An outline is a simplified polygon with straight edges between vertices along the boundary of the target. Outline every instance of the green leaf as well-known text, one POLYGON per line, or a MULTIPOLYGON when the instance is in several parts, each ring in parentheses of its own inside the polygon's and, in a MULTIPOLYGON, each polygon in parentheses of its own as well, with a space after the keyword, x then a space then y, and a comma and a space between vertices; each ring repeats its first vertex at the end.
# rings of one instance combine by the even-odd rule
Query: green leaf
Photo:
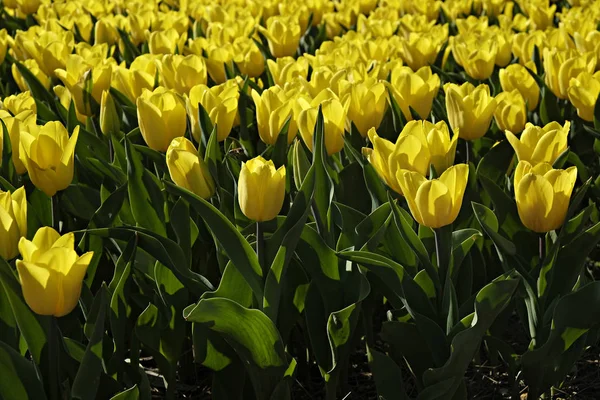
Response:
POLYGON ((296 140, 293 146, 293 163, 292 161, 293 169, 293 173, 294 181, 296 189, 300 189, 305 178, 311 166, 311 165, 301 142, 302 141, 296 140))
POLYGON ((330 225, 329 210, 331 202, 333 198, 333 185, 330 177, 328 171, 327 161, 328 157, 325 144, 324 119, 321 107, 320 106, 314 130, 313 155, 313 166, 315 169, 315 187, 320 188, 315 193, 313 210, 319 233, 327 243, 331 245, 332 239, 330 235, 330 225))
POLYGON ((58 120, 65 122, 66 120, 67 112, 60 102, 56 101, 55 96, 47 89, 46 89, 32 72, 20 62, 15 62, 16 67, 26 82, 30 90, 32 95, 36 101, 36 103, 40 102, 45 103, 48 107, 52 108, 53 117, 52 120, 58 120))
POLYGON ((543 125, 545 125, 553 121, 557 121, 561 122, 563 118, 558 105, 558 100, 557 98, 547 85, 544 84, 544 86, 540 86, 542 89, 542 97, 540 105, 540 118, 543 125))
POLYGON ((46 396, 42 382, 39 379, 34 364, 12 348, 3 342, 0 342, 0 375, 3 377, 0 380, 0 397, 4 400, 38 399, 45 400, 46 396))
POLYGON ((483 237, 482 235, 478 230, 470 228, 454 231, 452 234, 452 258, 450 275, 454 277, 457 273, 465 257, 478 239, 483 237))
POLYGON ((377 394, 384 399, 389 399, 408 400, 408 398, 402 384, 404 382, 400 367, 387 355, 373 349, 368 349, 369 361, 370 369, 371 369, 377 390, 377 394))
POLYGON ((139 398, 139 390, 136 384, 134 386, 124 391, 117 394, 110 399, 111 400, 138 400, 139 398))
POLYGON ((481 204, 473 202, 472 205, 475 216, 485 232, 492 240, 499 250, 501 250, 507 254, 512 256, 516 255, 516 249, 515 244, 498 233, 499 225, 498 220, 492 211, 488 208, 481 204))
POLYGON ((222 162, 222 155, 218 140, 217 126, 215 125, 210 135, 208 140, 204 157, 204 161, 205 161, 213 178, 218 186, 219 178, 219 168, 222 162))

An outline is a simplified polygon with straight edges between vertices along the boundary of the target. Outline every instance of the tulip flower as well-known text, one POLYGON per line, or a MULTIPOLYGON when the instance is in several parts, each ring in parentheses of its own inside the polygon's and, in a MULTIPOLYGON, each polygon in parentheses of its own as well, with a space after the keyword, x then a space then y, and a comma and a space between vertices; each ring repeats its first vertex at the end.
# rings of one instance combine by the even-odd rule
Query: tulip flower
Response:
MULTIPOLYGON (((291 81, 297 77, 301 77, 306 79, 309 69, 309 61, 304 57, 300 57, 297 59, 290 57, 283 57, 276 60, 267 60, 267 65, 275 84, 282 86, 291 81)), ((320 87, 319 91, 324 89, 326 87, 320 87)))
POLYGON ((101 132, 105 135, 109 136, 120 132, 120 116, 117 112, 116 106, 112 96, 108 90, 107 90, 102 93, 100 108, 100 116, 99 116, 101 132))
POLYGON ((159 63, 161 81, 166 88, 175 90, 178 94, 188 94, 191 88, 199 84, 206 84, 207 80, 207 72, 205 63, 203 59, 196 55, 190 55, 186 56, 169 54, 164 56, 159 63))
POLYGON ((508 130, 515 133, 519 133, 522 132, 527 121, 527 113, 526 104, 524 99, 518 90, 516 89, 510 92, 501 92, 496 98, 498 104, 494 116, 499 129, 502 131, 508 130))
POLYGON ((2 104, 3 108, 11 112, 12 115, 17 115, 25 111, 29 111, 35 114, 37 113, 37 106, 35 100, 31 95, 31 92, 27 91, 14 95, 8 96, 2 100, 2 104))
POLYGON ((385 85, 374 78, 369 78, 363 81, 351 83, 347 81, 341 82, 340 95, 343 103, 348 102, 348 120, 354 123, 362 137, 366 137, 369 129, 373 128, 377 129, 382 122, 387 106, 387 91, 385 85))
POLYGON ((570 199, 577 176, 577 168, 573 166, 565 170, 555 169, 548 163, 541 163, 533 166, 527 161, 520 161, 516 169, 514 179, 515 196, 519 215, 522 222, 527 228, 539 233, 545 233, 559 228, 564 222, 568 209, 570 199))
POLYGON ((292 143, 298 131, 297 124, 293 115, 293 96, 277 85, 264 90, 261 95, 252 89, 251 95, 256 107, 257 115, 257 122, 259 135, 262 141, 267 144, 274 145, 277 141, 279 133, 288 119, 290 119, 287 135, 288 141, 288 145, 292 143))
POLYGON ((3 63, 7 53, 8 45, 8 32, 4 29, 0 29, 0 64, 3 63))
POLYGON ((403 193, 401 188, 398 182, 396 173, 399 169, 414 171, 424 176, 428 173, 431 157, 428 147, 421 140, 417 135, 405 134, 400 134, 395 144, 378 136, 375 129, 371 129, 368 134, 370 142, 373 144, 373 149, 363 148, 363 153, 386 185, 399 194, 403 193))
POLYGON ((460 137, 466 140, 473 140, 478 139, 484 136, 488 129, 497 104, 496 99, 490 95, 489 88, 486 84, 482 84, 477 87, 468 82, 459 85, 448 83, 443 86, 446 93, 446 106, 450 125, 453 131, 459 131, 460 137))
POLYGON ((471 35, 467 37, 460 35, 454 37, 452 41, 452 52, 456 62, 464 68, 466 73, 473 79, 482 80, 488 79, 492 75, 498 51, 498 45, 496 41, 490 39, 484 40, 478 35, 471 35))
POLYGON ((231 70, 233 69, 233 60, 235 56, 235 50, 231 43, 225 43, 221 45, 211 44, 204 50, 207 56, 205 60, 207 69, 209 75, 217 84, 221 84, 227 81, 227 77, 224 65, 228 65, 231 70))
POLYGON ((541 128, 528 122, 519 140, 512 132, 506 130, 506 137, 516 153, 519 161, 527 161, 534 166, 541 163, 548 163, 552 164, 567 148, 567 141, 570 129, 570 122, 568 121, 562 126, 558 123, 554 121, 541 128))
POLYGON ((580 54, 574 49, 560 51, 555 48, 551 50, 546 48, 543 53, 543 62, 545 73, 545 82, 554 94, 560 99, 568 99, 568 90, 571 78, 575 78, 582 72, 594 73, 596 62, 596 55, 593 53, 580 54))
MULTIPOLYGON (((50 89, 51 82, 50 78, 41 70, 35 59, 28 59, 22 63, 38 80, 46 89, 50 89)), ((29 86, 18 69, 16 64, 12 64, 11 69, 12 75, 20 90, 23 91, 29 91, 29 86)))
POLYGON ((20 238, 27 236, 27 203, 25 189, 22 187, 12 193, 0 191, 0 223, 0 256, 6 260, 10 260, 16 257, 19 252, 18 246, 20 238))
POLYGON ((556 5, 554 4, 550 6, 548 2, 530 2, 532 3, 527 3, 526 12, 530 19, 532 23, 532 28, 535 30, 540 30, 542 31, 549 27, 553 25, 554 18, 556 10, 556 5))
POLYGON ((586 33, 574 32, 574 38, 575 46, 580 53, 592 53, 596 54, 597 61, 596 68, 600 67, 600 31, 595 29, 586 33))
POLYGON ((238 183, 238 201, 243 214, 250 219, 259 222, 272 220, 276 217, 282 208, 285 195, 286 170, 284 165, 277 169, 271 160, 267 161, 260 156, 241 164, 242 166, 238 183))
POLYGON ((139 126, 142 136, 149 147, 157 151, 165 152, 172 140, 185 134, 187 122, 185 105, 182 99, 174 91, 165 89, 164 87, 159 87, 153 91, 144 90, 141 96, 136 101, 139 126))
POLYGON ((76 306, 80 296, 83 280, 93 256, 93 251, 78 257, 74 249, 74 233, 69 233, 61 237, 53 228, 45 227, 37 231, 32 241, 22 238, 18 246, 23 259, 17 261, 16 265, 25 300, 29 307, 36 313, 40 315, 51 315, 59 317, 69 314, 76 306))
POLYGON ((397 179, 406 199, 413 217, 420 224, 434 229, 452 224, 457 217, 460 210, 469 175, 469 167, 465 164, 458 164, 449 168, 437 179, 428 180, 423 175, 413 171, 397 170, 397 179))
POLYGON ((541 53, 546 46, 546 35, 544 31, 533 31, 526 33, 524 32, 518 33, 513 37, 512 50, 513 54, 518 58, 521 65, 526 65, 527 62, 532 61, 535 47, 537 47, 541 53))
POLYGON ((111 85, 113 87, 122 93, 135 103, 145 89, 152 91, 154 87, 157 69, 156 65, 160 58, 160 56, 145 54, 138 57, 133 61, 128 69, 122 66, 117 66, 113 68, 113 73, 111 85))
POLYGON ((594 110, 600 91, 600 74, 598 71, 593 75, 586 71, 581 73, 575 78, 571 79, 568 91, 568 96, 570 101, 577 109, 578 116, 583 119, 590 122, 594 120, 594 110))
POLYGON ((267 38, 271 54, 276 58, 288 56, 292 56, 296 53, 302 33, 301 27, 297 19, 291 16, 289 17, 274 16, 267 19, 266 28, 261 26, 258 27, 259 31, 267 38))
POLYGON ((33 184, 48 196, 54 196, 56 192, 67 188, 72 183, 74 172, 74 154, 79 132, 79 126, 76 127, 70 138, 65 127, 59 121, 51 121, 42 126, 31 125, 28 130, 20 132, 19 156, 26 169, 33 184))
POLYGON ((421 118, 427 118, 430 114, 434 99, 439 91, 440 83, 440 77, 436 74, 432 74, 430 66, 422 67, 413 73, 410 68, 401 66, 393 69, 391 73, 391 77, 389 86, 393 95, 405 118, 410 121, 413 117, 410 108, 414 109, 421 118))
POLYGON ((324 123, 324 142, 327 153, 330 155, 340 152, 343 148, 344 144, 343 137, 345 129, 346 119, 348 107, 348 103, 342 103, 336 95, 330 89, 325 89, 316 97, 310 101, 303 97, 299 97, 297 101, 298 115, 298 126, 300 134, 304 142, 311 151, 313 151, 313 141, 314 131, 318 115, 319 106, 322 110, 324 123))
MULTIPOLYGON (((499 74, 500 83, 503 91, 510 92, 514 90, 518 90, 526 101, 529 111, 534 111, 538 105, 540 93, 540 89, 535 80, 524 66, 520 64, 512 64, 503 69, 500 69, 499 74)), ((533 62, 529 62, 525 65, 535 73, 537 70, 533 62)))
POLYGON ((41 4, 41 0, 16 0, 17 4, 17 7, 20 12, 26 15, 29 15, 35 13, 39 8, 41 4))
POLYGON ((236 50, 233 59, 242 74, 248 75, 249 77, 254 78, 259 77, 265 71, 265 59, 262 53, 256 44, 252 39, 245 37, 237 37, 233 44, 236 50))
MULTIPOLYGON (((31 111, 24 111, 15 115, 14 117, 4 110, 0 110, 0 118, 6 126, 12 146, 12 161, 15 168, 15 172, 20 175, 26 174, 27 170, 20 158, 20 141, 21 131, 28 131, 37 127, 36 122, 37 118, 36 114, 31 111)), ((0 139, 0 154, 2 149, 2 139, 0 139)))
POLYGON ((180 35, 174 28, 171 28, 166 30, 156 31, 147 34, 148 45, 151 54, 174 54, 177 52, 182 53, 187 37, 185 33, 180 35))
MULTIPOLYGON (((428 121, 410 121, 405 126, 399 136, 399 138, 405 136, 413 136, 419 139, 424 149, 423 153, 424 155, 423 159, 427 158, 426 154, 429 154, 430 163, 433 165, 438 175, 454 164, 457 143, 459 135, 455 133, 451 136, 448 128, 445 122, 441 121, 435 124, 428 121)), ((407 170, 412 168, 403 168, 407 170)))
POLYGON ((448 37, 448 25, 433 27, 429 32, 423 33, 418 33, 414 32, 410 34, 408 38, 402 40, 402 46, 400 50, 402 58, 411 69, 415 71, 422 67, 434 64, 435 60, 443 45, 446 41, 448 37))
POLYGON ((235 81, 233 85, 227 83, 211 87, 204 85, 198 85, 193 87, 190 91, 189 97, 186 98, 187 111, 192 122, 192 133, 197 141, 200 141, 200 130, 198 116, 198 104, 202 105, 206 111, 213 125, 217 125, 217 137, 219 142, 224 141, 229 135, 234 125, 237 116, 238 108, 239 88, 235 81))
POLYGON ((209 170, 207 165, 199 155, 197 150, 189 140, 183 137, 176 137, 170 144, 166 154, 167 165, 171 178, 175 184, 188 190, 205 199, 211 198, 215 191, 215 184, 209 170))

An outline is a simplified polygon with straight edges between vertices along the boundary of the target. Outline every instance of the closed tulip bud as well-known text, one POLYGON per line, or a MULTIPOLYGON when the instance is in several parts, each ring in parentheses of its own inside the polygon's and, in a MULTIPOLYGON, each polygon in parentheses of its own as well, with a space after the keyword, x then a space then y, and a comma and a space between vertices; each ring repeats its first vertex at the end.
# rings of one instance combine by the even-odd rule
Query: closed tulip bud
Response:
POLYGON ((575 50, 566 50, 560 51, 556 49, 550 50, 546 48, 543 52, 543 62, 545 73, 545 82, 554 94, 561 99, 568 99, 568 90, 571 78, 577 77, 580 73, 586 71, 593 74, 596 64, 596 55, 593 53, 580 54, 575 50))
POLYGON ((452 42, 452 52, 457 63, 463 67, 468 75, 473 79, 482 80, 488 79, 492 75, 498 51, 498 45, 496 41, 490 39, 482 40, 481 36, 473 35, 466 37, 460 36, 455 36, 452 42))
POLYGON ((259 135, 262 141, 267 144, 274 145, 277 141, 279 133, 289 118, 290 120, 287 134, 288 144, 292 143, 298 131, 297 123, 294 118, 292 106, 293 104, 293 96, 277 85, 264 90, 260 95, 253 89, 251 95, 255 103, 257 114, 257 122, 259 135))
POLYGON ((94 43, 105 43, 109 45, 114 45, 119 41, 120 37, 115 19, 112 15, 100 18, 95 25, 95 31, 94 43))
POLYGON ((76 306, 80 296, 83 280, 94 253, 90 251, 79 257, 74 249, 74 233, 69 233, 61 237, 53 228, 45 227, 37 231, 32 241, 22 238, 19 243, 19 250, 23 258, 16 263, 25 301, 34 312, 40 315, 49 315, 60 317, 69 314, 76 306))
POLYGON ((188 190, 194 193, 203 199, 207 199, 213 196, 215 192, 215 184, 208 168, 204 160, 199 155, 197 150, 189 140, 183 137, 176 137, 170 144, 166 154, 167 165, 171 178, 175 184, 188 190))
POLYGON ((74 153, 80 127, 76 126, 70 138, 65 127, 60 122, 52 121, 42 126, 30 126, 28 130, 20 132, 19 156, 27 170, 32 183, 50 197, 55 195, 57 191, 66 189, 72 183, 74 172, 74 153))
POLYGON ((501 92, 496 98, 498 104, 494 116, 499 129, 502 131, 508 130, 515 133, 518 133, 522 132, 527 121, 527 111, 525 101, 519 91, 516 89, 510 92, 501 92))
POLYGON ((103 134, 109 136, 118 134, 120 131, 120 117, 118 113, 112 96, 108 90, 105 90, 102 95, 100 107, 100 115, 99 117, 101 130, 103 134))
POLYGON ((186 130, 187 121, 185 104, 176 92, 166 89, 163 87, 159 87, 153 91, 144 90, 141 96, 136 100, 138 121, 141 133, 148 147, 157 151, 165 152, 173 139, 184 135, 186 130))
MULTIPOLYGON (((276 60, 267 60, 267 65, 275 84, 282 86, 289 82, 293 81, 297 77, 307 78, 309 67, 309 61, 304 57, 300 57, 297 59, 290 57, 283 57, 276 60)), ((324 87, 319 89, 319 91, 324 89, 324 87)))
POLYGON ((174 90, 180 94, 187 94, 195 86, 199 84, 206 84, 207 80, 207 71, 205 63, 201 57, 192 54, 187 56, 169 54, 164 56, 159 64, 160 75, 162 83, 166 88, 174 90))
POLYGON ((226 64, 231 70, 233 66, 233 60, 235 51, 231 43, 225 43, 221 45, 209 45, 205 50, 207 56, 206 60, 207 71, 210 76, 217 84, 221 84, 227 81, 227 77, 225 69, 226 64))
POLYGON ((16 115, 21 113, 25 111, 29 111, 35 114, 37 113, 37 106, 35 100, 31 95, 31 92, 25 90, 24 92, 6 97, 2 102, 3 108, 11 112, 12 115, 16 115))
POLYGON ((192 122, 192 132, 196 140, 200 142, 200 132, 198 116, 198 104, 201 104, 207 113, 213 125, 217 125, 217 141, 224 141, 230 134, 236 120, 238 109, 239 88, 236 83, 232 85, 226 83, 209 88, 205 85, 198 85, 192 88, 189 95, 186 99, 187 112, 192 122))
POLYGON ((234 46, 237 50, 234 54, 234 61, 243 75, 247 75, 252 78, 260 77, 265 69, 265 59, 262 53, 256 44, 251 38, 241 37, 234 40, 234 46))
POLYGON ((387 102, 387 91, 385 85, 381 82, 374 78, 369 78, 364 81, 351 83, 347 81, 341 82, 340 94, 343 103, 348 102, 348 120, 354 123, 362 137, 367 137, 367 132, 372 128, 377 129, 382 121, 386 110, 387 102))
POLYGON ((545 233, 559 228, 564 222, 568 209, 570 199, 577 176, 577 168, 573 166, 565 170, 555 169, 548 163, 543 163, 533 166, 528 161, 520 161, 516 169, 514 179, 515 197, 520 218, 523 224, 528 228, 539 233, 545 233))
POLYGON ((29 15, 35 13, 39 8, 41 4, 41 0, 17 0, 17 7, 20 12, 26 15, 29 15))
POLYGON ((129 19, 130 33, 133 44, 138 45, 146 40, 145 32, 149 30, 155 17, 155 13, 152 11, 141 11, 129 14, 129 19))
MULTIPOLYGON (((50 78, 41 70, 37 63, 35 59, 28 59, 22 63, 38 80, 46 89, 50 89, 51 82, 50 78)), ((17 64, 12 64, 11 69, 13 77, 18 86, 21 91, 29 91, 29 86, 21 74, 16 65, 17 64)))
POLYGON ((322 109, 324 124, 324 142, 327 153, 331 155, 339 152, 343 149, 344 143, 343 139, 345 128, 348 107, 348 103, 342 103, 336 95, 330 89, 325 89, 316 97, 309 102, 303 97, 299 97, 297 101, 297 108, 302 110, 298 112, 298 126, 301 137, 309 149, 313 152, 313 141, 314 131, 318 115, 319 105, 322 109))
POLYGON ((272 220, 277 216, 282 207, 285 196, 286 176, 286 170, 284 165, 276 169, 274 164, 271 160, 267 161, 260 156, 241 164, 242 166, 238 183, 238 201, 243 214, 250 219, 259 222, 272 220))
POLYGON ((25 189, 22 187, 12 193, 0 191, 0 223, 0 257, 6 260, 10 260, 16 257, 19 253, 18 246, 20 238, 27 236, 27 203, 25 189))
POLYGON ((439 91, 440 83, 440 79, 437 74, 433 74, 429 66, 423 67, 414 72, 408 67, 399 66, 393 69, 391 73, 390 85, 391 91, 405 118, 410 121, 413 117, 410 108, 414 109, 420 117, 424 119, 428 117, 431 111, 434 99, 439 91))
POLYGON ((461 208, 464 194, 468 180, 469 168, 467 164, 458 164, 449 168, 437 179, 428 180, 422 175, 416 172, 404 170, 397 171, 397 178, 413 216, 420 225, 435 229, 452 224, 457 217, 461 208))
POLYGON ((409 170, 425 176, 428 172, 431 158, 428 147, 415 135, 408 134, 400 135, 395 144, 378 136, 375 129, 371 129, 368 134, 370 142, 373 144, 373 149, 367 148, 363 148, 363 153, 367 159, 387 186, 399 194, 403 193, 397 178, 396 172, 400 170, 409 170))
POLYGON ((541 163, 548 163, 552 164, 567 148, 567 142, 570 129, 570 122, 568 121, 562 126, 558 123, 554 121, 541 128, 528 122, 519 140, 512 132, 506 130, 506 136, 509 142, 515 151, 519 161, 527 161, 534 166, 541 163))
MULTIPOLYGON (((19 147, 21 131, 28 131, 31 129, 35 129, 37 117, 36 114, 31 111, 24 111, 13 116, 4 110, 0 110, 0 118, 6 126, 12 146, 12 160, 17 174, 22 175, 27 172, 26 168, 20 158, 20 145, 19 147)), ((0 139, 0 154, 1 150, 2 139, 0 139)))
POLYGON ((259 31, 267 38, 271 54, 276 58, 288 56, 292 56, 296 53, 302 33, 301 27, 296 17, 287 17, 275 16, 268 19, 265 28, 261 26, 258 27, 259 31))
MULTIPOLYGON (((420 140, 421 144, 426 151, 422 151, 424 155, 429 154, 430 163, 434 166, 436 173, 440 174, 454 164, 457 143, 459 135, 456 132, 452 137, 445 122, 441 121, 435 124, 428 121, 410 121, 405 126, 399 136, 413 136, 420 140)), ((413 168, 402 168, 411 170, 413 168)), ((425 155, 423 159, 427 159, 425 155)))
MULTIPOLYGON (((524 66, 520 64, 512 64, 499 71, 499 78, 502 89, 506 92, 510 92, 517 89, 526 101, 529 111, 532 111, 536 109, 539 101, 540 89, 535 80, 524 66)), ((536 72, 536 68, 534 62, 529 62, 526 66, 536 72)))
POLYGON ((461 138, 468 140, 475 140, 484 136, 488 129, 497 104, 496 99, 490 95, 488 86, 484 84, 475 87, 471 83, 467 82, 459 86, 459 85, 447 83, 444 87, 446 94, 446 106, 450 125, 453 131, 458 131, 461 138))
POLYGON ((532 23, 534 30, 540 30, 542 31, 549 27, 553 25, 554 18, 556 10, 556 5, 554 4, 550 6, 548 3, 544 4, 543 2, 530 2, 526 8, 527 13, 532 23))
POLYGON ((568 90, 568 96, 571 103, 577 108, 578 116, 583 119, 590 122, 594 120, 594 110, 600 91, 600 73, 598 72, 593 75, 586 71, 579 74, 576 78, 572 78, 570 82, 570 86, 568 90))
POLYGON ((185 33, 180 35, 174 28, 171 28, 163 31, 156 31, 148 34, 148 41, 149 49, 151 54, 173 54, 182 52, 188 35, 185 33))

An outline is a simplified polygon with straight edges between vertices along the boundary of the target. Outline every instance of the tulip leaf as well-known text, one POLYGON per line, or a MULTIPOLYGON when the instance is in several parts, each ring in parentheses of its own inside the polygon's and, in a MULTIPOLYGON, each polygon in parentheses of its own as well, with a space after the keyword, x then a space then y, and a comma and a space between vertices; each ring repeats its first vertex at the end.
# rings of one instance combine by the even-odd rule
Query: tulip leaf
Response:
POLYGON ((97 174, 101 177, 109 178, 115 185, 121 186, 127 181, 127 175, 123 171, 107 161, 90 157, 86 161, 88 166, 91 171, 97 174))
POLYGON ((476 175, 480 180, 482 176, 485 176, 500 187, 504 187, 506 183, 506 178, 507 172, 515 155, 513 148, 508 141, 504 140, 491 148, 482 158, 477 166, 476 175))
POLYGON ((138 153, 132 146, 131 142, 125 138, 125 147, 127 158, 128 191, 132 212, 135 219, 139 226, 149 229, 158 234, 164 236, 166 235, 164 211, 162 202, 159 204, 153 203, 151 194, 147 189, 154 184, 151 179, 144 179, 144 175, 148 174, 142 164, 141 159, 138 153))
POLYGON ((273 322, 261 311, 245 308, 231 300, 223 298, 214 298, 210 299, 201 299, 198 303, 187 308, 184 313, 185 319, 196 324, 203 324, 211 330, 218 333, 233 347, 240 358, 244 361, 248 373, 252 381, 257 400, 268 400, 279 382, 284 376, 288 367, 282 340, 273 322))
POLYGON ((272 151, 271 158, 277 168, 285 164, 288 145, 288 133, 290 125, 292 120, 291 114, 286 120, 277 136, 276 143, 272 147, 272 151))
POLYGON ((136 384, 134 386, 113 396, 110 400, 138 400, 140 395, 140 392, 136 384))
POLYGON ((369 365, 372 372, 377 390, 377 394, 384 399, 389 399, 408 400, 408 398, 402 384, 404 382, 401 369, 389 356, 374 349, 368 348, 369 365))
POLYGON ((594 127, 596 130, 600 130, 600 95, 598 99, 596 99, 596 100, 594 108, 593 121, 594 127))
POLYGON ((454 277, 457 273, 465 257, 469 252, 472 247, 479 238, 482 238, 482 234, 478 230, 470 228, 454 231, 452 234, 452 255, 450 276, 454 277))
POLYGON ((47 399, 42 383, 39 379, 33 363, 5 343, 0 341, 0 373, 2 377, 0 380, 0 397, 4 400, 36 399, 43 400, 47 399))
POLYGON ((307 156, 301 141, 296 140, 293 146, 293 154, 292 159, 294 183, 297 190, 300 190, 304 180, 311 166, 310 162, 307 156))
POLYGON ((475 202, 472 202, 475 217, 482 227, 485 232, 492 240, 497 247, 508 255, 515 256, 516 254, 516 248, 514 243, 502 236, 499 232, 499 223, 497 218, 491 210, 483 205, 475 202))
POLYGON ((91 228, 97 228, 110 227, 118 215, 118 214, 124 203, 126 195, 127 185, 123 184, 111 193, 109 196, 96 211, 90 220, 88 227, 91 228))
POLYGON ((322 108, 320 106, 314 130, 313 155, 313 165, 315 169, 315 187, 319 189, 315 193, 313 210, 319 233, 326 241, 328 244, 332 245, 332 239, 330 236, 330 218, 329 211, 331 202, 333 198, 333 187, 331 179, 328 174, 327 159, 328 158, 325 143, 325 126, 322 108))
POLYGON ((252 303, 252 290, 245 279, 240 273, 233 263, 231 261, 227 263, 225 268, 218 287, 215 291, 209 291, 204 293, 201 298, 203 299, 216 298, 227 298, 245 307, 250 307, 252 303))
POLYGON ((66 123, 67 112, 60 102, 56 101, 55 96, 45 87, 41 83, 38 79, 26 66, 19 62, 15 62, 14 64, 27 84, 32 95, 36 101, 36 104, 40 102, 47 107, 39 107, 40 109, 48 107, 52 109, 52 120, 59 120, 66 123))
POLYGON ((562 122, 563 118, 558 105, 558 100, 557 98, 547 85, 540 86, 542 93, 542 97, 540 105, 540 109, 539 113, 542 124, 545 125, 553 121, 562 122))
POLYGON ((236 228, 225 216, 210 203, 185 189, 165 181, 167 191, 185 198, 190 204, 202 217, 211 229, 213 234, 225 251, 230 259, 247 281, 253 291, 255 298, 262 304, 263 290, 263 274, 255 252, 248 242, 239 232, 236 228))
POLYGON ((95 399, 99 388, 101 375, 103 371, 103 361, 102 352, 105 327, 105 321, 108 298, 106 286, 103 285, 97 295, 92 306, 92 310, 97 310, 97 312, 90 312, 90 315, 95 314, 95 320, 91 322, 89 316, 86 322, 86 328, 92 323, 89 341, 73 383, 71 390, 71 394, 74 398, 78 398, 83 400, 90 399, 95 399))
POLYGON ((209 141, 214 129, 213 125, 208 113, 201 103, 198 103, 197 108, 198 106, 198 121, 200 129, 201 134, 201 138, 200 142, 204 145, 205 149, 208 145, 208 141, 209 141))
POLYGON ((386 231, 388 218, 391 214, 391 208, 389 203, 385 203, 369 215, 355 227, 356 239, 354 246, 360 249, 369 242, 370 247, 369 250, 372 251, 376 248, 378 243, 382 238, 386 231), (380 230, 383 226, 384 230, 380 230))
POLYGON ((140 55, 140 52, 136 46, 131 42, 130 35, 122 29, 117 29, 119 36, 121 40, 122 47, 118 47, 123 49, 123 58, 126 62, 128 66, 140 55))

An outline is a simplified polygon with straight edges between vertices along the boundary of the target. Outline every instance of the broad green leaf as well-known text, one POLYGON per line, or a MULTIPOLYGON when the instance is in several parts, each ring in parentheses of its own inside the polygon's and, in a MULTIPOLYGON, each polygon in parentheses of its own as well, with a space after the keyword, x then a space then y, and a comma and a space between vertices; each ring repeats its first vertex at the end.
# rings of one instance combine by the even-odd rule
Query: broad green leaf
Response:
POLYGON ((390 357, 385 354, 373 349, 368 349, 369 363, 373 376, 377 390, 377 394, 385 399, 409 400, 403 387, 403 379, 401 369, 390 357))
POLYGON ((138 400, 139 398, 139 390, 136 384, 134 386, 124 391, 117 394, 110 399, 111 400, 138 400))
POLYGON ((34 399, 45 400, 46 396, 42 382, 38 378, 36 369, 33 363, 25 358, 18 352, 3 342, 0 342, 0 376, 3 376, 0 380, 0 397, 4 400, 11 400, 34 399))

